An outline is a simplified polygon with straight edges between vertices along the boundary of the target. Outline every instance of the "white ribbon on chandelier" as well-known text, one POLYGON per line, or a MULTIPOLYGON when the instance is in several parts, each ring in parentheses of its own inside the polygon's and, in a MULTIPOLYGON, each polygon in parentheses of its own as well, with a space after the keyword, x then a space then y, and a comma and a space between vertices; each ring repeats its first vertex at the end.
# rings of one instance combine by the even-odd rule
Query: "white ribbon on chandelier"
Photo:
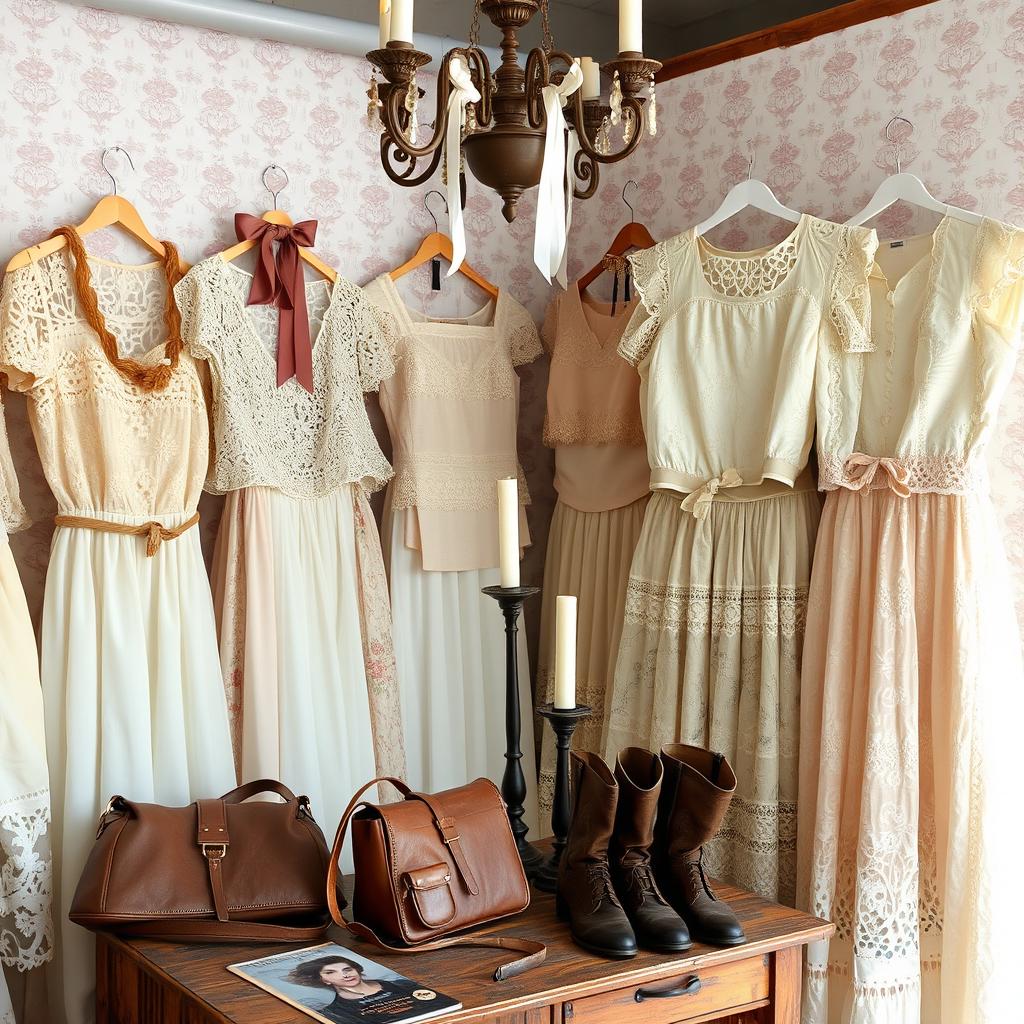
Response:
POLYGON ((545 86, 542 91, 546 120, 546 136, 536 218, 534 257, 535 263, 549 283, 554 276, 563 288, 567 287, 567 245, 572 216, 573 170, 576 155, 580 148, 576 131, 568 127, 562 108, 568 100, 583 84, 583 74, 579 61, 574 61, 560 84, 545 86), (568 143, 565 133, 568 128, 568 143))
POLYGON ((476 103, 482 98, 472 81, 467 63, 461 55, 455 54, 449 62, 449 78, 452 86, 447 105, 447 127, 445 145, 445 156, 447 172, 447 199, 453 254, 453 258, 447 277, 455 274, 463 263, 466 253, 466 244, 460 187, 461 151, 461 136, 465 121, 465 108, 467 103, 476 103))

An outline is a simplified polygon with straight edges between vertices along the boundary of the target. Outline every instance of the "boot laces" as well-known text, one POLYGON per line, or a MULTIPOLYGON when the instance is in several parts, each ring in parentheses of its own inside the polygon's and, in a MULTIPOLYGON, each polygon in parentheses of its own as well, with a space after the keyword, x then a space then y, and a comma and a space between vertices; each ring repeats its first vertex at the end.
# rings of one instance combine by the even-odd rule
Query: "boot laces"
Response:
POLYGON ((675 860, 686 870, 694 872, 699 878, 701 888, 711 900, 717 901, 717 897, 711 887, 706 876, 703 865, 703 845, 699 850, 698 859, 696 863, 691 860, 686 859, 686 855, 681 853, 676 855, 675 860))
POLYGON ((629 870, 626 881, 627 888, 641 906, 648 897, 658 902, 664 902, 656 885, 650 863, 640 863, 632 866, 629 870))
POLYGON ((607 863, 594 863, 587 866, 588 877, 594 902, 593 912, 597 912, 605 898, 616 906, 621 906, 616 895, 607 863))

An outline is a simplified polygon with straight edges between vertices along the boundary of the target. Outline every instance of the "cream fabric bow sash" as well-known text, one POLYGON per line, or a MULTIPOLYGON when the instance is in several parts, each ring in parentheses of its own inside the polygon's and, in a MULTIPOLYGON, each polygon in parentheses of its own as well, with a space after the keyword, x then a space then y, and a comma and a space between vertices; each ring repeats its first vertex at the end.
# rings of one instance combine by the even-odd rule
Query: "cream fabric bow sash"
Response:
POLYGON ((452 86, 447 105, 447 126, 445 155, 447 171, 447 201, 453 252, 453 258, 447 276, 451 276, 458 271, 466 256, 466 242, 461 197, 460 177, 461 157, 461 135, 465 122, 465 104, 478 102, 482 97, 471 79, 468 65, 463 57, 457 54, 449 61, 449 78, 452 86))
POLYGON ((882 470, 885 475, 883 480, 893 492, 902 497, 908 497, 912 491, 908 485, 910 471, 895 458, 869 456, 862 453, 853 453, 847 459, 844 465, 844 470, 848 480, 848 488, 856 491, 869 489, 878 471, 882 470))
POLYGON ((722 489, 739 487, 744 483, 736 468, 728 468, 720 476, 712 478, 699 488, 688 495, 682 502, 680 506, 683 511, 691 512, 696 520, 702 521, 706 519, 709 513, 715 497, 722 489))
POLYGON ((573 178, 572 167, 580 147, 575 130, 568 127, 562 107, 583 84, 583 74, 579 62, 575 60, 560 84, 545 86, 542 90, 546 121, 546 136, 536 218, 534 255, 535 263, 549 283, 554 276, 563 288, 567 288, 567 244, 572 215, 573 178))

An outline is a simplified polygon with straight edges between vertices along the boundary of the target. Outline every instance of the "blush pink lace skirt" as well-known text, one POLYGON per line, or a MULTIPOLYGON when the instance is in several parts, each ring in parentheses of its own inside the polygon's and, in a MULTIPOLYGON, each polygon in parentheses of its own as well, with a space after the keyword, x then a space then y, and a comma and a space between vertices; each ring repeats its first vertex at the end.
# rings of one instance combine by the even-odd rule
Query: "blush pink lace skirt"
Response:
POLYGON ((920 493, 902 499, 887 488, 859 493, 843 490, 828 494, 817 541, 804 652, 801 727, 798 885, 800 901, 812 912, 836 923, 835 938, 809 947, 804 1024, 1002 1024, 1020 1013, 1003 1004, 998 966, 1015 958, 1001 936, 1020 886, 998 891, 1014 850, 1010 805, 997 795, 1013 775, 1011 722, 1019 729, 1022 680, 1019 637, 998 529, 987 498, 920 493))

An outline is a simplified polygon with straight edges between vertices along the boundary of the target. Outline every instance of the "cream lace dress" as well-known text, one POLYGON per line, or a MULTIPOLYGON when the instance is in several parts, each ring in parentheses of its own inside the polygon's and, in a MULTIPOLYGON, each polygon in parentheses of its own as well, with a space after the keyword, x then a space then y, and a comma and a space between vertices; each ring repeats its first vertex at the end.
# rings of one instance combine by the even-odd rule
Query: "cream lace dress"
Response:
POLYGON ((828 490, 815 557, 805 651, 800 782, 800 902, 836 923, 835 938, 809 948, 804 1019, 809 1024, 1001 1024, 1021 1018, 1017 960, 1020 902, 1020 736, 1024 674, 1005 555, 988 492, 984 454, 1018 353, 1024 310, 1024 232, 987 220, 978 228, 947 217, 933 234, 882 244, 871 278, 872 342, 860 356, 829 348, 818 392, 820 486, 828 490))
POLYGON ((804 216, 785 241, 749 254, 716 249, 691 231, 631 257, 642 301, 619 346, 624 357, 638 366, 653 492, 628 580, 622 636, 610 696, 605 756, 628 744, 656 747, 673 740, 724 751, 735 768, 738 786, 720 837, 706 848, 709 871, 772 899, 791 902, 795 895, 797 769, 801 659, 811 556, 820 505, 806 465, 813 429, 814 381, 822 344, 862 347, 868 328, 867 275, 875 234, 804 216))
MULTIPOLYGON (((527 311, 506 292, 467 318, 436 319, 407 306, 389 275, 383 275, 366 287, 369 298, 397 322, 398 372, 381 386, 381 403, 393 441, 395 474, 386 498, 384 528, 410 784, 431 791, 460 785, 482 775, 500 784, 505 765, 505 625, 497 603, 480 590, 498 583, 497 478, 520 476, 520 539, 529 544, 525 506, 529 499, 516 448, 519 383, 514 367, 537 358, 542 351, 536 328, 527 311)), ((523 713, 522 750, 533 752, 532 696, 525 633, 519 629, 520 696, 523 713)), ((523 759, 528 788, 525 821, 537 835, 536 775, 523 759)))
POLYGON ((14 1024, 16 1003, 22 1024, 31 1024, 30 1014, 40 1008, 28 988, 42 992, 41 966, 51 958, 53 938, 50 905, 52 890, 52 862, 50 846, 50 799, 36 643, 21 583, 6 535, 28 525, 28 518, 21 502, 0 404, 0 653, 0 811, 0 965, 0 1024, 14 1024))
POLYGON ((363 396, 394 372, 392 341, 360 289, 340 277, 333 286, 321 277, 306 284, 313 352, 314 393, 310 394, 294 379, 276 386, 277 308, 245 305, 253 278, 217 255, 196 265, 176 287, 186 343, 194 356, 209 362, 213 391, 214 453, 206 489, 227 496, 214 556, 213 579, 221 652, 240 780, 273 777, 309 797, 324 831, 334 828, 353 792, 375 774, 404 774, 405 768, 386 581, 378 533, 366 496, 390 478, 392 470, 375 442, 363 396))
MULTIPOLYGON (((71 1024, 92 1019, 93 937, 67 920, 67 910, 105 803, 117 792, 135 800, 181 805, 228 790, 234 782, 227 714, 218 658, 211 594, 196 526, 164 544, 149 558, 146 538, 62 525, 54 535, 46 581, 41 632, 41 674, 53 817, 55 919, 59 922, 50 1009, 59 1016, 62 1005, 71 1024)), ((42 464, 60 513, 135 526, 156 522, 173 529, 194 516, 209 458, 207 411, 197 365, 184 353, 166 389, 147 392, 126 381, 109 362, 75 295, 65 250, 6 276, 0 308, 0 366, 13 388, 28 392, 30 418, 42 464)), ((123 355, 149 364, 164 358, 167 282, 161 265, 127 266, 89 258, 96 300, 123 355)))
MULTIPOLYGON (((627 576, 649 496, 650 473, 642 428, 639 395, 640 377, 616 350, 633 309, 630 303, 613 316, 610 305, 594 301, 573 285, 550 302, 541 334, 551 360, 543 441, 555 451, 555 487, 558 493, 547 544, 536 693, 539 703, 552 702, 554 682, 555 599, 559 595, 578 596, 577 649, 577 701, 593 708, 592 716, 580 722, 572 738, 575 749, 599 750, 606 713, 605 697, 623 616, 627 576)), ((551 809, 555 764, 554 732, 545 727, 542 740, 540 778, 541 807, 546 821, 551 809)))

